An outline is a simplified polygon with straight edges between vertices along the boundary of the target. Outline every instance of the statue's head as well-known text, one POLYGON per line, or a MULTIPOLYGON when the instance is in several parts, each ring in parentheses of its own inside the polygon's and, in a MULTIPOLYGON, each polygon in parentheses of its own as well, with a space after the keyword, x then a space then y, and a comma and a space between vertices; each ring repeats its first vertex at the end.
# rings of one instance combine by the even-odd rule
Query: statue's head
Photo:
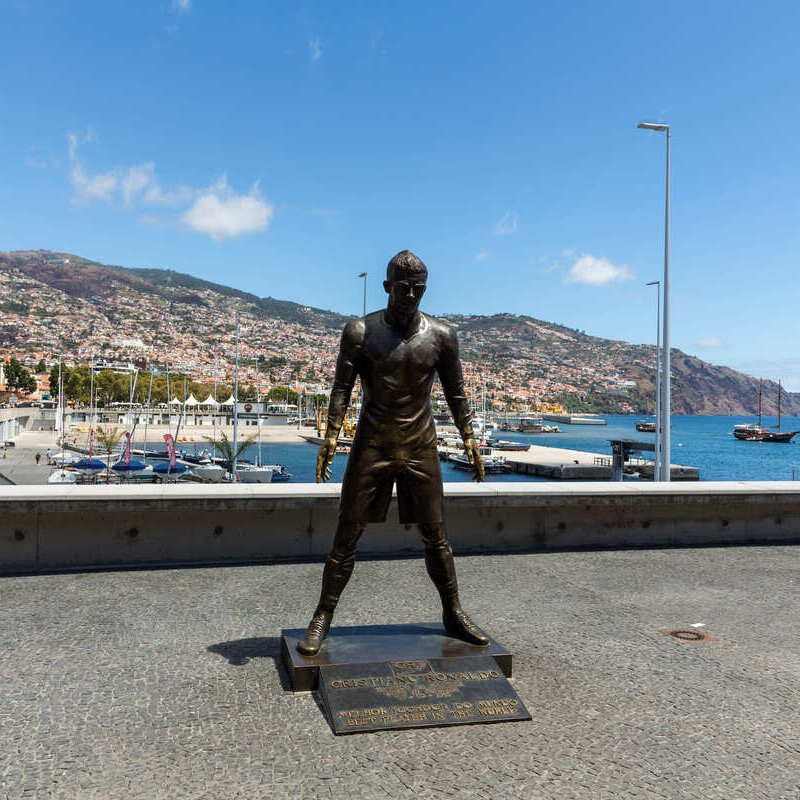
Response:
POLYGON ((411 251, 405 250, 395 255, 387 265, 387 278, 384 282, 384 287, 389 296, 389 306, 405 314, 409 314, 416 310, 425 291, 428 273, 426 265, 411 251))

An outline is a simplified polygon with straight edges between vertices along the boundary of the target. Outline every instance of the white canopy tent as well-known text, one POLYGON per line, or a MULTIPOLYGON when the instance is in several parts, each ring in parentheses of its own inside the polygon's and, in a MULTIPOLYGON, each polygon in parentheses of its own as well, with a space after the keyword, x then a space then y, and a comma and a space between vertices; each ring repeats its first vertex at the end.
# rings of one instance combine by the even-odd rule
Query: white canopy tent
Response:
POLYGON ((210 408, 219 406, 219 404, 211 394, 205 400, 199 403, 200 406, 210 408))
POLYGON ((185 400, 185 405, 189 407, 194 407, 199 405, 199 401, 194 397, 193 393, 190 393, 189 397, 185 400))
POLYGON ((182 405, 182 401, 177 398, 178 397, 174 397, 169 403, 169 405, 182 405))
POLYGON ((232 394, 227 400, 220 404, 220 405, 224 406, 233 407, 235 404, 234 398, 232 394))

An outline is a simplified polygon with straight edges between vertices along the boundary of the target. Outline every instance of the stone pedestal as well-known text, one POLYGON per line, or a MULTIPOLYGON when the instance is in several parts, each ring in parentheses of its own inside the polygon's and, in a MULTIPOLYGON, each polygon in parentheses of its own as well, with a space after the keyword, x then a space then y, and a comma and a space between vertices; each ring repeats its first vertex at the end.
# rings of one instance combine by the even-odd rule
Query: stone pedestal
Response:
POLYGON ((288 629, 282 631, 282 656, 295 692, 315 690, 318 686, 320 666, 341 666, 374 662, 390 662, 460 658, 490 655, 506 678, 512 676, 512 653, 491 638, 488 647, 479 647, 454 638, 446 634, 441 623, 418 623, 420 624, 332 627, 317 656, 310 657, 302 656, 295 647, 304 634, 304 629, 288 629))

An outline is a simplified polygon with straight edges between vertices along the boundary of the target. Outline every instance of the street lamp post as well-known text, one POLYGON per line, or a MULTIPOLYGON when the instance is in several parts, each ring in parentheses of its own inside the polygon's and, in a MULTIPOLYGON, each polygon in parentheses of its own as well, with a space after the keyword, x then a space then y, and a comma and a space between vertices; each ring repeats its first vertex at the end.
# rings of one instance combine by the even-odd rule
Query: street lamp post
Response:
POLYGON ((662 285, 660 281, 647 282, 648 286, 657 285, 657 351, 656 374, 656 420, 655 443, 654 466, 654 481, 661 481, 661 434, 662 430, 661 407, 661 323, 660 319, 661 305, 660 289, 662 285))
POLYGON ((367 276, 367 272, 359 273, 357 277, 364 279, 363 290, 363 316, 366 316, 366 295, 367 285, 366 280, 367 276))
POLYGON ((663 369, 663 392, 662 415, 663 419, 662 438, 662 480, 669 482, 671 478, 671 432, 670 428, 671 408, 671 371, 669 317, 670 296, 669 283, 670 261, 670 126, 665 123, 653 123, 641 122, 637 128, 655 131, 664 131, 666 135, 665 239, 664 254, 663 299, 663 346, 664 350, 663 369))

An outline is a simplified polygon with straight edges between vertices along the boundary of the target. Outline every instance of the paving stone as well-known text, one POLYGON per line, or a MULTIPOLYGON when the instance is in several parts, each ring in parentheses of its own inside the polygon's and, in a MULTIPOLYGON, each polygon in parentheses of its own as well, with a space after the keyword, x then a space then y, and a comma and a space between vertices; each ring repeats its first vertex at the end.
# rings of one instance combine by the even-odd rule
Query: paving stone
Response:
MULTIPOLYGON (((304 625, 316 601, 322 565, 306 564, 72 574, 0 578, 0 798, 252 798, 256 797, 445 798, 746 798, 752 800, 800 797, 800 666, 797 620, 800 549, 791 546, 489 556, 456 559, 464 604, 475 619, 515 653, 513 682, 534 721, 334 737, 314 694, 292 695, 280 659, 280 629, 304 625), (680 643, 659 631, 703 621, 714 642, 680 643)), ((336 617, 338 626, 436 620, 437 598, 420 559, 359 562, 336 617)))

